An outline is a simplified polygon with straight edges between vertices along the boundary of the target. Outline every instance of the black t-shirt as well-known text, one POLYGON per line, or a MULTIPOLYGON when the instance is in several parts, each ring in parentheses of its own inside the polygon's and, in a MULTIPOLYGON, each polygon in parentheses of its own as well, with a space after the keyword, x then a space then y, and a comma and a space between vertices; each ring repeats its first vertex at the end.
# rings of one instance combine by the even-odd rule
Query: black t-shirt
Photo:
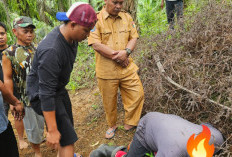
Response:
POLYGON ((72 45, 68 43, 64 37, 61 33, 59 27, 57 27, 45 37, 38 46, 33 61, 31 70, 27 78, 27 94, 32 106, 37 113, 41 113, 41 111, 36 111, 35 106, 40 108, 41 106, 42 111, 54 111, 55 109, 55 98, 59 92, 65 89, 65 87, 69 81, 70 76, 76 56, 78 43, 74 42, 72 45))

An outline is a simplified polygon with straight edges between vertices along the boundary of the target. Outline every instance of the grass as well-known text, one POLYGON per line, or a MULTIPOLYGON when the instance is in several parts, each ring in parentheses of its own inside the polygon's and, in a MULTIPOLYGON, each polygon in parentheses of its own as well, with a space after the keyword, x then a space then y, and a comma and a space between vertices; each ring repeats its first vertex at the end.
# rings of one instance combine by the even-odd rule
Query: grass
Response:
POLYGON ((87 45, 87 41, 83 41, 85 42, 80 43, 78 49, 77 58, 76 56, 76 61, 74 64, 73 70, 70 77, 70 81, 66 87, 70 90, 74 90, 82 88, 89 87, 93 86, 95 83, 94 76, 95 78, 95 66, 94 51, 92 48, 87 45))

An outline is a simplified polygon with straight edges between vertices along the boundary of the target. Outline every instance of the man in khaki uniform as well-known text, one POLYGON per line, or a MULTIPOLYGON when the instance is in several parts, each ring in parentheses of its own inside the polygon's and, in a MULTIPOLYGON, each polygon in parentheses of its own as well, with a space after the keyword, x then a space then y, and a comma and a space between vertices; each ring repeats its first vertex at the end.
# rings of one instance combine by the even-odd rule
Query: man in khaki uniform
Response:
POLYGON ((137 73, 138 67, 134 64, 132 59, 130 55, 135 47, 138 35, 135 25, 132 18, 129 14, 122 10, 124 0, 105 0, 105 7, 101 10, 97 16, 98 20, 93 30, 91 30, 90 36, 88 40, 88 44, 92 46, 95 50, 96 60, 96 74, 99 88, 103 99, 103 103, 106 114, 106 117, 109 128, 106 132, 106 138, 112 138, 117 127, 116 123, 117 119, 117 93, 119 88, 121 93, 123 104, 124 104, 125 114, 124 126, 125 130, 129 130, 138 124, 140 118, 144 100, 144 94, 142 84, 137 73))

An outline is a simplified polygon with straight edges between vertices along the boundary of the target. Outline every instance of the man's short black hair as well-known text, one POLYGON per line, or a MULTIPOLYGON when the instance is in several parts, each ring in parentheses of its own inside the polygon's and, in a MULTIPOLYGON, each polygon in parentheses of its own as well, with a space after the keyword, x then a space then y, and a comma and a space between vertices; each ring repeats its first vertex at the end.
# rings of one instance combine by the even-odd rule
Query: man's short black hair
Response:
POLYGON ((4 28, 5 30, 6 32, 7 30, 7 28, 5 24, 1 22, 0 21, 0 26, 4 28))
POLYGON ((69 23, 71 20, 66 20, 68 21, 63 21, 65 25, 69 23))

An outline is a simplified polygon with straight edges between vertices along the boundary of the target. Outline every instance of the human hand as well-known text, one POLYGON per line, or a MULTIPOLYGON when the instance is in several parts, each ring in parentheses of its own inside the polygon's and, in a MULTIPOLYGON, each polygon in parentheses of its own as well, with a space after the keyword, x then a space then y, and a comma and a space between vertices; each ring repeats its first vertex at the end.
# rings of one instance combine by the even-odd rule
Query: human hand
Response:
POLYGON ((10 109, 12 114, 16 121, 17 120, 19 121, 23 119, 25 115, 25 111, 21 102, 19 102, 14 105, 16 106, 10 105, 10 109))
POLYGON ((120 65, 124 68, 126 68, 129 64, 129 59, 127 58, 126 60, 120 63, 120 65))
POLYGON ((52 148, 57 150, 59 148, 60 144, 59 144, 61 136, 60 132, 56 129, 57 130, 52 131, 48 131, 46 137, 46 141, 47 139, 46 143, 48 146, 52 148))
POLYGON ((112 60, 113 60, 120 64, 125 61, 128 57, 126 50, 122 50, 118 51, 118 54, 113 57, 112 60))

